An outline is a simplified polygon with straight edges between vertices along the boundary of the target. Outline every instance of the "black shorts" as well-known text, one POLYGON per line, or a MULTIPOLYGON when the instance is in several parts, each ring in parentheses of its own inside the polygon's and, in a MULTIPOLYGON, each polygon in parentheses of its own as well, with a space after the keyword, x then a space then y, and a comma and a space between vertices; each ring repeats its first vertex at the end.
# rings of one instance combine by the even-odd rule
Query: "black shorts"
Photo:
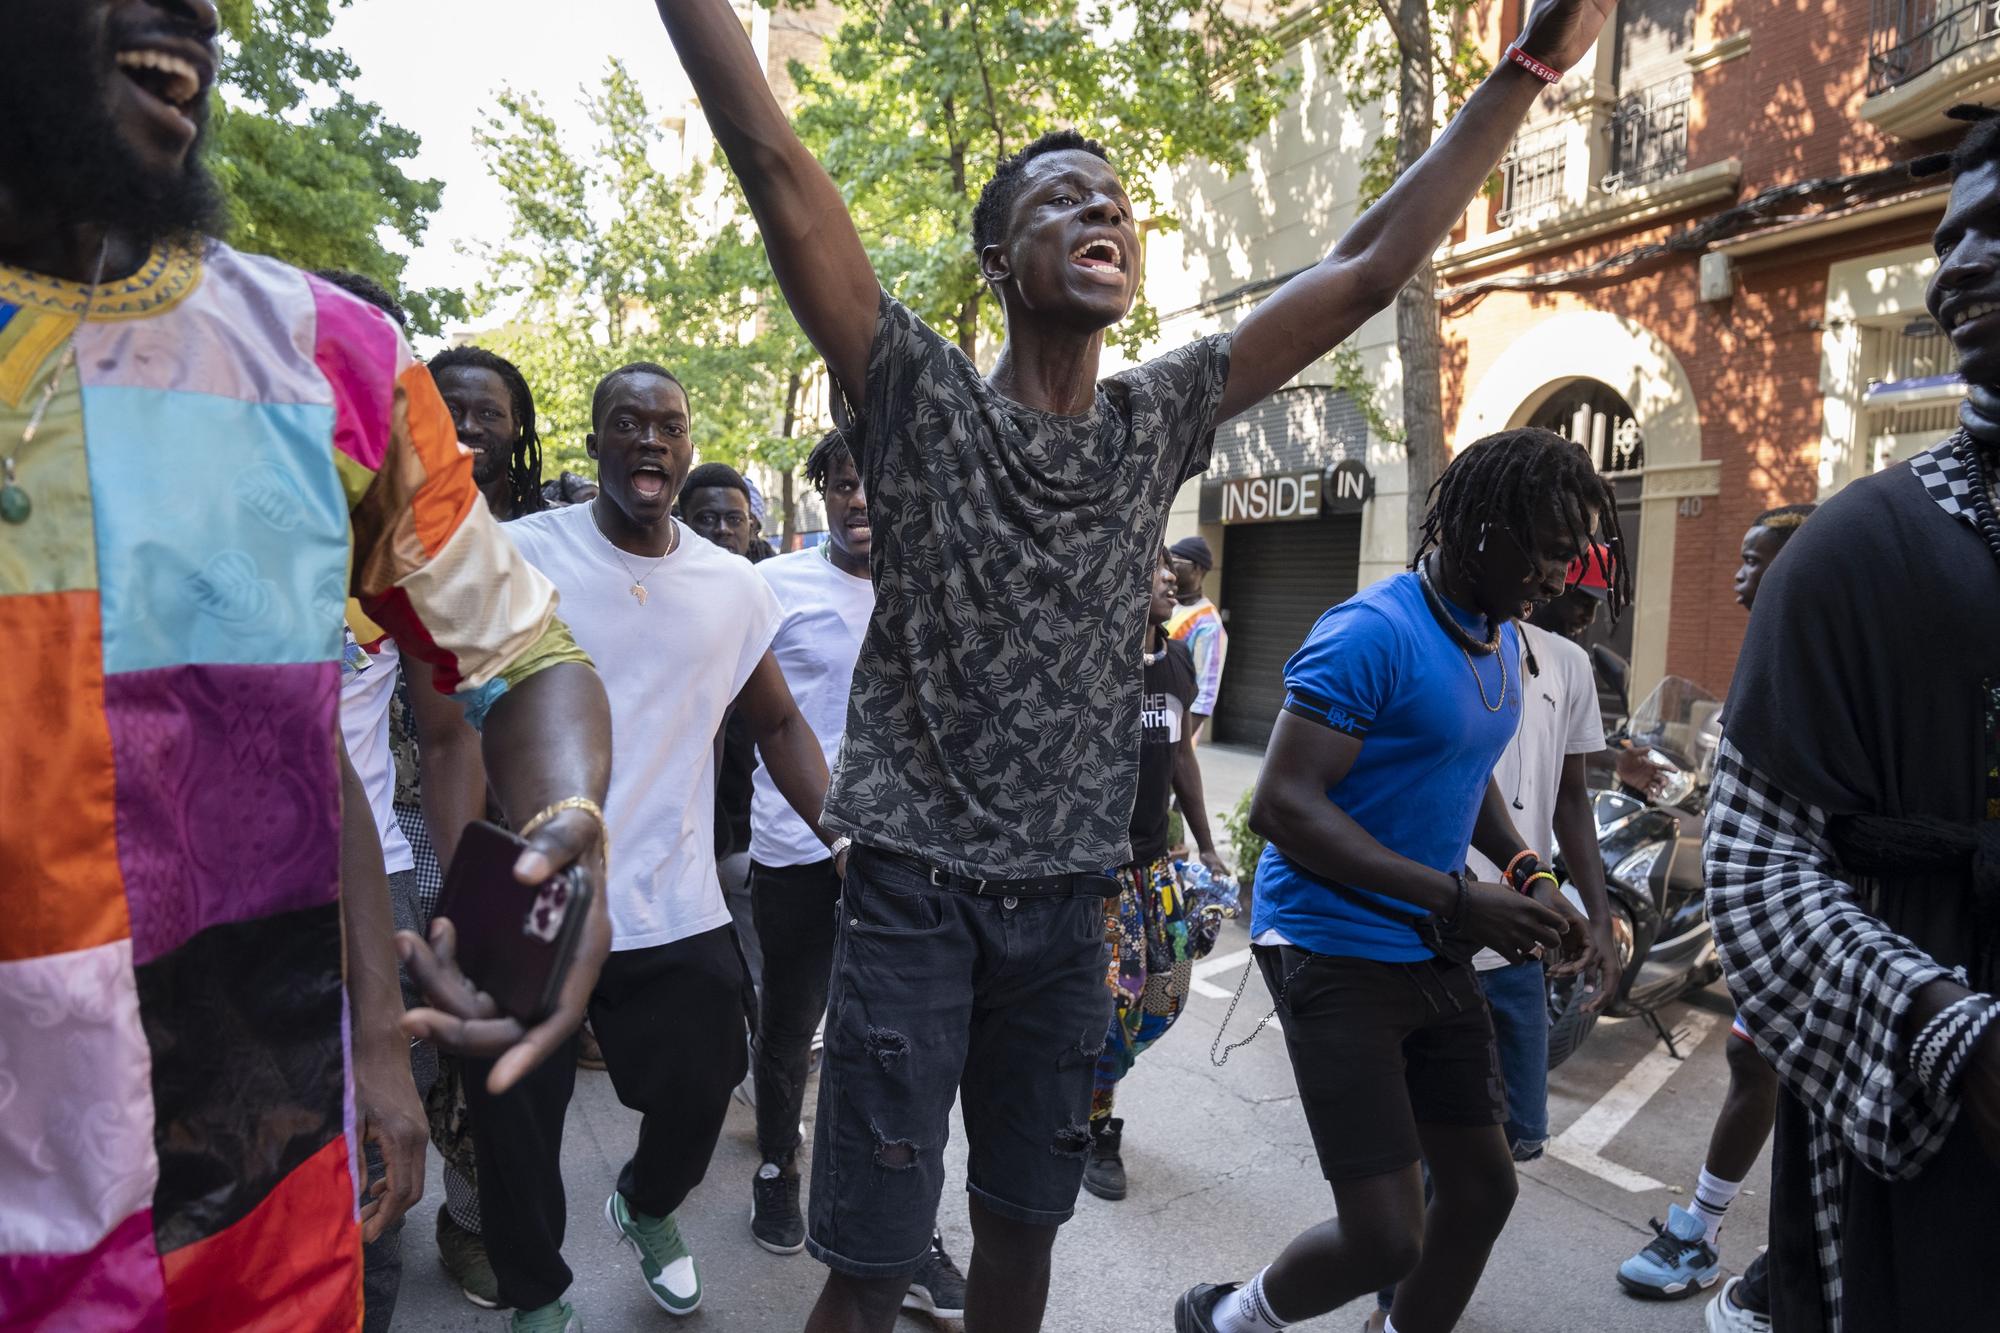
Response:
POLYGON ((842 885, 813 1151, 807 1248, 822 1264, 855 1277, 880 1278, 910 1274, 928 1250, 944 1179, 944 1153, 953 1101, 960 1100, 968 1144, 968 1190, 990 1212, 1015 1221, 1055 1227, 1072 1215, 1089 1148, 1088 1113, 1096 1063, 1104 1048, 1112 1011, 1106 976, 1104 897, 1009 897, 936 888, 914 863, 855 847, 842 885))
POLYGON ((1499 1125, 1506 1119, 1505 1092, 1490 1013, 1472 966, 1432 960, 1406 964, 1313 954, 1292 946, 1257 946, 1253 951, 1278 1009, 1306 1116, 1325 1177, 1331 1182, 1398 1171, 1421 1159, 1417 1125, 1499 1125))

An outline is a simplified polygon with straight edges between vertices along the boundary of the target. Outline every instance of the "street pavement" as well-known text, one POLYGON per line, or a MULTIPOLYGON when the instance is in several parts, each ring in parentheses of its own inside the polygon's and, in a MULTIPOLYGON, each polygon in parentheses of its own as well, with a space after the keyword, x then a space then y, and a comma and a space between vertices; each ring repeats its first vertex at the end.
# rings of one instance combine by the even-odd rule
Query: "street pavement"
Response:
MULTIPOLYGON (((1046 1329, 1070 1333, 1152 1333, 1171 1329, 1173 1298, 1193 1282, 1248 1278, 1300 1230, 1333 1213, 1298 1102, 1281 1034, 1273 1026, 1217 1069, 1209 1054, 1248 958, 1245 923, 1229 923, 1178 1026, 1142 1059, 1119 1093, 1132 1195, 1116 1205, 1084 1195, 1059 1241, 1046 1329)), ((1646 1221, 1687 1200, 1727 1084, 1728 998, 1719 985, 1662 1014, 1687 1041, 1675 1060, 1639 1020, 1606 1020, 1551 1080, 1551 1154, 1522 1168, 1519 1200, 1460 1328, 1465 1333, 1695 1333, 1706 1299, 1648 1304, 1625 1296, 1613 1277, 1617 1264, 1651 1238, 1646 1221)), ((564 1169, 569 1191, 567 1258, 577 1276, 570 1295, 594 1332, 683 1328, 714 1333, 789 1333, 802 1327, 825 1271, 807 1256, 777 1257, 756 1248, 748 1233, 749 1181, 757 1165, 752 1114, 734 1104, 707 1179, 681 1211, 682 1229, 701 1266, 706 1297, 698 1314, 677 1322, 652 1305, 630 1252, 614 1243, 601 1210, 636 1133, 636 1117, 619 1105, 605 1073, 580 1072, 565 1139, 564 1169)), ((438 1268, 431 1231, 443 1191, 433 1153, 427 1190, 404 1230, 405 1277, 395 1330, 494 1330, 506 1319, 465 1303, 438 1268)), ((1740 1272, 1763 1242, 1769 1157, 1760 1161, 1723 1232, 1728 1271, 1740 1272)), ((948 1249, 963 1262, 969 1255, 962 1129, 955 1116, 940 1223, 948 1249)), ((1256 755, 1206 746, 1202 752, 1211 810, 1224 811, 1255 777, 1256 755)), ((1229 1041, 1246 1038, 1271 1003, 1254 976, 1229 1027, 1229 1041)), ((1300 1329, 1356 1331, 1373 1303, 1363 1300, 1300 1329)), ((934 1328, 927 1318, 904 1316, 897 1333, 934 1328)))

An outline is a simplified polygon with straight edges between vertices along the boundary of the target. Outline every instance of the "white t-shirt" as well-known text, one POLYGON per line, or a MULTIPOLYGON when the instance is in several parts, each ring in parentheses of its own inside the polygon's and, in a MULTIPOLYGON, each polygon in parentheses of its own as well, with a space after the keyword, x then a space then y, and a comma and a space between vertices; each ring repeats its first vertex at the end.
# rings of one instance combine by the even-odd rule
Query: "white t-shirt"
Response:
MULTIPOLYGON (((799 709, 821 744, 830 772, 834 766, 845 726, 853 673, 875 603, 871 579, 842 571, 825 555, 823 546, 768 559, 755 567, 783 608, 783 619, 771 648, 799 709)), ((828 859, 828 849, 782 795, 760 757, 753 779, 750 856, 755 863, 775 867, 813 864, 828 859)))
POLYGON ((782 613, 776 599, 748 560, 726 553, 681 524, 675 551, 658 562, 621 553, 601 534, 588 503, 517 519, 504 530, 560 593, 559 614, 596 665, 609 699, 613 728, 613 764, 606 810, 612 856, 607 894, 616 951, 653 947, 725 926, 731 920, 716 874, 713 827, 718 733, 728 708, 771 644, 782 613), (644 578, 645 603, 631 595, 635 574, 644 578))
MULTIPOLYGON (((1494 779, 1516 828, 1528 846, 1546 862, 1554 851, 1553 815, 1565 757, 1602 751, 1607 747, 1589 655, 1577 644, 1524 622, 1519 627, 1524 637, 1523 666, 1531 652, 1540 674, 1525 677, 1525 699, 1519 729, 1496 765, 1494 779)), ((1502 870, 1473 848, 1467 862, 1474 878, 1496 883, 1502 870)), ((1498 953, 1487 948, 1475 957, 1474 966, 1483 971, 1507 965, 1498 953)))
POLYGON ((348 754, 367 795, 383 849, 386 872, 395 873, 414 869, 414 854, 394 814, 395 769, 389 741, 390 708, 399 675, 400 655, 393 641, 384 638, 372 653, 372 664, 365 670, 343 677, 340 704, 341 725, 348 754))

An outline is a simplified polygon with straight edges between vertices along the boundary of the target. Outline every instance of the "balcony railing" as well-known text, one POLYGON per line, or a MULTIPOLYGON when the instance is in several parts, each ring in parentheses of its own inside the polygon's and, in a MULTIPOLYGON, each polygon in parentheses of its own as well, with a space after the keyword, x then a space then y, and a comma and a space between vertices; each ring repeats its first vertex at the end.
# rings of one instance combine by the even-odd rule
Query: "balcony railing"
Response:
POLYGON ((2000 34, 2000 4, 1994 0, 1873 0, 1869 61, 1868 93, 1871 97, 1911 80, 1956 54, 2000 34))
POLYGON ((1504 228, 1557 208, 1565 201, 1565 182, 1567 166, 1567 139, 1559 125, 1520 135, 1500 165, 1502 184, 1501 204, 1496 217, 1497 226, 1504 228))
POLYGON ((1682 75, 1621 97, 1613 107, 1607 127, 1611 137, 1608 171, 1600 183, 1607 193, 1641 186, 1686 171, 1688 163, 1688 117, 1692 86, 1691 75, 1682 75))

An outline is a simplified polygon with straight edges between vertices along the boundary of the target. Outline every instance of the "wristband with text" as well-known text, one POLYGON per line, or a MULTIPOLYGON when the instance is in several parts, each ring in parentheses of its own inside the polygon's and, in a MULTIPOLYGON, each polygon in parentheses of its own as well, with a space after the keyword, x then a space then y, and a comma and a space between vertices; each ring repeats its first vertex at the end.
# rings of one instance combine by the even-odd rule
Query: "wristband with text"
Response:
POLYGON ((1561 81, 1563 76, 1562 72, 1540 61, 1515 44, 1510 46, 1505 53, 1505 59, 1524 68, 1548 84, 1555 84, 1561 81))

